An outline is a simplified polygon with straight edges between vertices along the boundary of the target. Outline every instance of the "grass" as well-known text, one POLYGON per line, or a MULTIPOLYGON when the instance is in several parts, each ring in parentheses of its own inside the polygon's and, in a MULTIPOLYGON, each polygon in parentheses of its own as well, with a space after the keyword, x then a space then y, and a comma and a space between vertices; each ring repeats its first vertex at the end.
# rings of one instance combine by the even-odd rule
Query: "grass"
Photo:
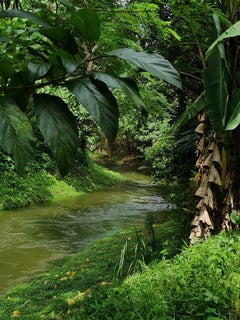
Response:
POLYGON ((0 199, 0 211, 13 209, 33 205, 37 205, 53 201, 57 201, 74 197, 84 194, 84 193, 96 190, 124 181, 124 178, 119 174, 98 166, 95 164, 90 162, 87 166, 80 165, 67 176, 63 179, 56 175, 52 175, 42 170, 35 172, 29 172, 24 176, 19 175, 14 172, 5 173, 0 175, 0 186, 1 190, 0 199))
MULTIPOLYGON (((192 247, 178 247, 179 254, 172 253, 171 258, 167 259, 160 252, 158 260, 147 245, 150 235, 143 229, 134 230, 134 228, 97 241, 81 252, 54 264, 44 273, 4 294, 0 300, 0 320, 8 320, 14 318, 29 320, 41 319, 70 320, 133 320, 137 319, 156 320, 178 319, 183 320, 240 320, 240 232, 222 233, 192 247), (150 256, 148 264, 145 263, 150 256)), ((156 239, 168 240, 168 248, 175 247, 178 234, 173 235, 174 226, 165 225, 155 227, 156 239), (167 227, 170 232, 162 232, 167 227)), ((159 245, 160 251, 163 245, 159 245)))

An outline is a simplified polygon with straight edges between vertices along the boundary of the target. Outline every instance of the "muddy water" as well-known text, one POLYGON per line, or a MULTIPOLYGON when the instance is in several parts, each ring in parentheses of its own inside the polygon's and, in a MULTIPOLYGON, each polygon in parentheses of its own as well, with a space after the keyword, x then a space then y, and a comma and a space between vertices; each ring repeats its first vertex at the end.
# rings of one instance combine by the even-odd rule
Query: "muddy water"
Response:
POLYGON ((147 214, 153 213, 157 213, 162 221, 166 219, 171 209, 161 195, 164 191, 152 185, 150 178, 137 173, 125 171, 121 173, 128 179, 128 181, 107 189, 80 197, 50 205, 17 210, 0 213, 0 294, 13 285, 29 278, 38 273, 42 272, 53 261, 83 249, 87 245, 96 239, 133 225, 142 224, 147 214))

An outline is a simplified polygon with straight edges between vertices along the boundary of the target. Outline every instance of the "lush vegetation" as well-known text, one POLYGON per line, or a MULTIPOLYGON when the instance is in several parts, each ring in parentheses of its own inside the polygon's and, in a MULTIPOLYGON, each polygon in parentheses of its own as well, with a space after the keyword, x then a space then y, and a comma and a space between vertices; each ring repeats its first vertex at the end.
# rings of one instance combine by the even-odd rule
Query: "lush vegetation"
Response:
MULTIPOLYGON (((82 252, 67 259, 60 261, 44 273, 32 280, 14 288, 0 299, 0 316, 2 320, 16 318, 29 320, 38 319, 73 319, 77 320, 92 319, 182 319, 235 320, 239 318, 240 308, 239 302, 240 290, 239 256, 240 252, 239 242, 240 238, 239 232, 227 234, 223 233, 193 247, 181 248, 182 252, 173 258, 175 251, 168 256, 171 260, 165 258, 161 261, 146 265, 156 257, 150 249, 146 249, 149 238, 145 231, 132 229, 116 235, 112 237, 99 240, 82 252), (124 279, 128 274, 128 279, 124 279)), ((166 232, 166 225, 156 227, 155 231, 157 239, 168 241, 168 248, 176 249, 176 234, 171 221, 167 228, 170 232, 166 232)), ((165 249, 159 245, 158 249, 165 257, 165 249)))

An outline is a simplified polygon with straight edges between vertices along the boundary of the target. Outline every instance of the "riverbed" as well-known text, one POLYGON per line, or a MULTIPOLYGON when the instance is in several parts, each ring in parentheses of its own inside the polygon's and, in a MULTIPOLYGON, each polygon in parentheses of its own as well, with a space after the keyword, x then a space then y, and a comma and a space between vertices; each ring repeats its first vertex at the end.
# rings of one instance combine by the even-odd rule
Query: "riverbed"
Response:
POLYGON ((106 189, 52 204, 43 206, 26 208, 10 211, 0 213, 0 294, 14 285, 28 279, 37 274, 43 271, 55 260, 65 257, 83 249, 89 244, 98 238, 103 237, 132 226, 143 224, 148 214, 155 214, 160 221, 164 222, 167 218, 172 209, 163 196, 166 191, 152 184, 151 178, 132 171, 127 171, 125 168, 121 173, 127 180, 127 181, 106 189))

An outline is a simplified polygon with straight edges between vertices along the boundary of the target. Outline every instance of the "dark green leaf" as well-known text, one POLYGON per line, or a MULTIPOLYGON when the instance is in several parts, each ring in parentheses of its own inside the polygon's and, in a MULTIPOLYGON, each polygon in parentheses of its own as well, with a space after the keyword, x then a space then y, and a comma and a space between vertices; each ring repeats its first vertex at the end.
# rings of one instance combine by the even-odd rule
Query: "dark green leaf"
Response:
POLYGON ((17 17, 21 18, 26 19, 35 23, 41 26, 48 27, 52 26, 51 25, 48 21, 40 16, 37 15, 23 10, 11 9, 13 10, 4 10, 0 12, 0 18, 11 17, 17 17))
POLYGON ((83 39, 89 42, 93 42, 98 40, 100 35, 100 22, 98 16, 95 11, 92 10, 88 8, 84 8, 77 11, 72 12, 72 21, 75 27, 83 39))
POLYGON ((74 72, 77 68, 79 65, 79 64, 74 57, 69 57, 61 56, 61 59, 63 67, 66 73, 70 74, 74 72))
POLYGON ((240 123, 240 89, 237 89, 233 94, 230 101, 229 101, 228 105, 226 121, 226 126, 225 130, 234 130, 240 123))
POLYGON ((139 94, 138 89, 135 83, 129 79, 116 77, 116 76, 104 73, 97 72, 93 72, 92 75, 97 79, 103 82, 109 87, 115 88, 121 90, 128 98, 132 99, 135 104, 139 107, 141 108, 145 108, 145 105, 141 98, 139 94))
POLYGON ((72 4, 65 0, 59 0, 59 2, 69 9, 72 9, 74 7, 73 4, 72 4))
POLYGON ((184 125, 190 120, 194 118, 204 107, 205 106, 205 102, 202 96, 199 96, 191 105, 187 106, 187 109, 186 109, 178 120, 176 124, 179 128, 180 127, 184 125))
POLYGON ((84 78, 80 78, 75 81, 71 81, 68 86, 70 91, 73 93, 76 98, 89 112, 105 134, 110 141, 114 141, 117 133, 118 127, 118 120, 119 114, 117 105, 116 101, 114 97, 106 85, 102 82, 89 77, 84 78))
POLYGON ((13 40, 4 35, 0 34, 0 42, 7 43, 8 42, 12 42, 13 40))
POLYGON ((31 83, 35 83, 34 82, 42 77, 47 74, 47 73, 51 67, 51 64, 49 63, 38 63, 30 62, 28 65, 28 78, 31 83))
POLYGON ((12 154, 17 170, 22 173, 26 164, 29 160, 33 159, 35 155, 35 143, 32 128, 26 116, 22 112, 12 99, 5 97, 0 100, 0 144, 3 150, 7 153, 12 154))
POLYGON ((122 59, 126 60, 132 64, 144 70, 161 79, 166 81, 171 84, 180 89, 182 88, 182 86, 179 74, 176 70, 171 64, 171 63, 162 56, 158 54, 154 53, 138 52, 134 50, 126 48, 121 48, 107 53, 112 56, 116 56, 122 59))
POLYGON ((38 28, 33 31, 37 31, 48 38, 48 39, 52 40, 54 44, 60 47, 66 51, 72 54, 76 54, 78 50, 78 47, 73 36, 66 30, 64 28, 58 27, 52 27, 48 28, 38 28))
POLYGON ((57 165, 62 176, 66 175, 68 171, 72 164, 77 148, 79 144, 78 133, 75 123, 75 120, 72 114, 69 110, 68 107, 64 101, 58 97, 46 94, 34 94, 35 113, 37 120, 39 128, 55 159, 56 159, 57 165))
POLYGON ((214 54, 210 57, 208 66, 205 70, 203 74, 204 80, 204 85, 206 100, 206 109, 213 128, 215 131, 220 132, 224 130, 225 126, 225 121, 227 108, 228 90, 228 81, 229 77, 225 59, 221 59, 221 54, 218 49, 214 54))

